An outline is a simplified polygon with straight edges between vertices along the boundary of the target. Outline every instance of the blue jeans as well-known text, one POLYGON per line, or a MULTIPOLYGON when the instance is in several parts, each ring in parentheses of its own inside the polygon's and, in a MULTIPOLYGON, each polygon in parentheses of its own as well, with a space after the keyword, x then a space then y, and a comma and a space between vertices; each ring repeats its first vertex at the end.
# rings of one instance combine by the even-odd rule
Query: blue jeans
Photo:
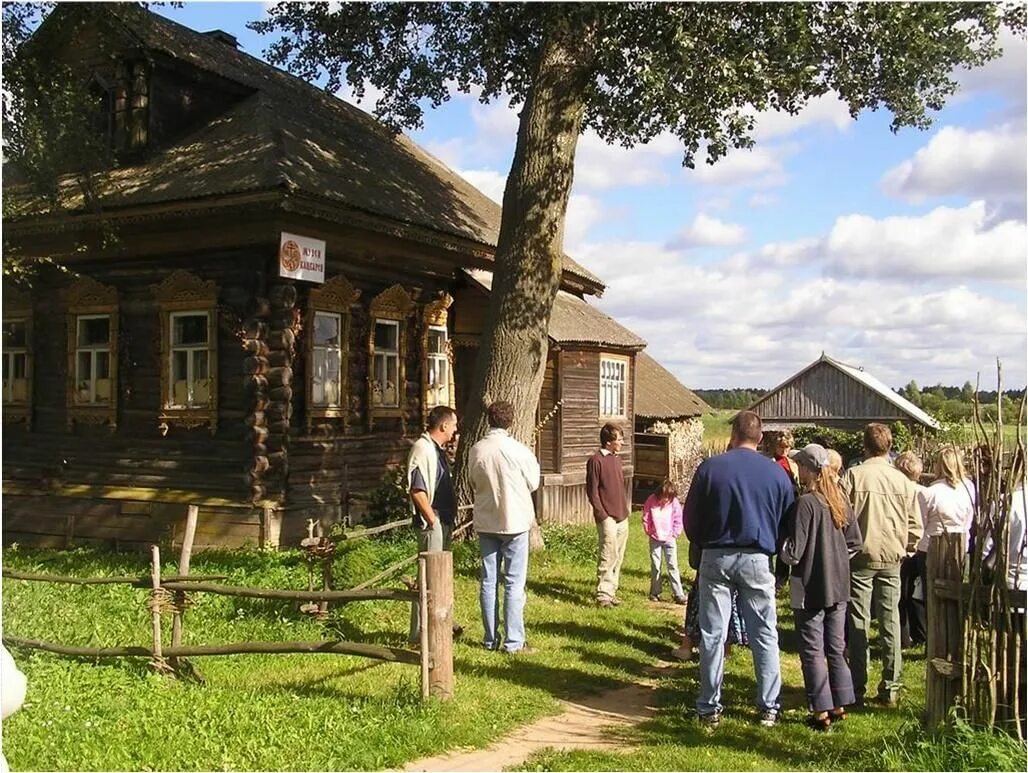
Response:
POLYGON ((668 578, 674 600, 684 599, 685 595, 682 587, 677 560, 677 543, 674 538, 665 543, 651 537, 649 538, 650 551, 651 580, 650 595, 659 596, 662 591, 662 560, 666 565, 668 578))
POLYGON ((482 565, 480 595, 480 602, 484 631, 484 646, 489 649, 496 649, 501 641, 498 629, 499 605, 497 585, 501 575, 504 589, 503 649, 511 653, 525 647, 525 635, 523 612, 526 598, 525 589, 527 577, 529 531, 514 535, 478 533, 482 565))
POLYGON ((696 703, 697 714, 706 715, 722 711, 721 693, 724 671, 724 646, 732 608, 732 590, 738 591, 738 612, 747 631, 754 667, 756 686, 756 704, 759 710, 778 709, 781 680, 775 593, 775 578, 771 571, 768 555, 755 549, 723 548, 704 548, 699 573, 702 580, 699 593, 700 659, 700 693, 696 703))

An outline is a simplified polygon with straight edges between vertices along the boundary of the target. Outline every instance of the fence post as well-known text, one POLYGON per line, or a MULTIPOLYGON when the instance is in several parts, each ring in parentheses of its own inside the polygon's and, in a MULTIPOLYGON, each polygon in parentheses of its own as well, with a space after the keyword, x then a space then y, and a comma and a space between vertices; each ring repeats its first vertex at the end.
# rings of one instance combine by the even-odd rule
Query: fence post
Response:
MULTIPOLYGON (((198 505, 188 505, 186 521, 178 568, 179 576, 185 576, 189 574, 191 556, 198 518, 198 505)), ((181 646, 183 629, 183 608, 185 601, 185 591, 176 591, 172 630, 172 648, 181 646)), ((172 667, 178 667, 178 658, 171 658, 172 667)))
POLYGON ((426 583, 426 562, 422 555, 418 555, 418 564, 419 620, 422 621, 420 627, 420 639, 421 695, 423 701, 430 696, 430 659, 428 629, 428 597, 426 583))
POLYGON ((963 534, 941 534, 930 539, 927 557, 925 601, 927 624, 926 659, 926 705, 925 718, 928 729, 933 729, 947 720, 948 713, 959 695, 963 672, 963 622, 960 615, 961 602, 957 599, 944 598, 937 588, 938 580, 951 581, 960 594, 962 587, 962 561, 964 553, 963 534))
POLYGON ((151 599, 152 637, 152 650, 153 654, 152 665, 157 671, 166 671, 166 665, 164 661, 162 649, 161 620, 161 598, 160 553, 157 545, 151 545, 151 580, 153 593, 151 599))
POLYGON ((453 639, 453 570, 452 553, 448 551, 433 551, 419 554, 425 564, 425 580, 427 600, 427 618, 422 621, 422 626, 427 626, 430 658, 429 683, 429 693, 445 701, 453 698, 454 680, 452 651, 453 639))

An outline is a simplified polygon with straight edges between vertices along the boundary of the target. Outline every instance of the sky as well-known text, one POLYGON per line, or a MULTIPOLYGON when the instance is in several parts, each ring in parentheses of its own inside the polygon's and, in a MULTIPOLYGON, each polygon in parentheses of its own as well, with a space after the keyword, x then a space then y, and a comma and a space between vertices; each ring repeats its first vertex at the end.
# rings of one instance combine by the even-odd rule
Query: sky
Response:
MULTIPOLYGON (((607 283, 602 297, 591 302, 648 341, 647 351, 691 388, 774 387, 824 353, 865 369, 896 389, 907 383, 958 385, 981 378, 982 389, 995 389, 997 357, 1002 361, 1004 389, 1026 384, 1028 230, 1026 226, 1026 70, 1028 63, 1025 41, 1003 33, 1004 55, 983 68, 957 74, 960 88, 926 131, 909 128, 892 134, 887 111, 861 113, 855 121, 833 93, 811 102, 796 116, 773 112, 758 115, 754 149, 732 151, 715 165, 684 169, 680 143, 669 134, 632 149, 606 145, 590 131, 579 139, 564 250, 607 283)), ((474 96, 455 93, 449 103, 425 113, 424 127, 407 134, 493 199, 500 201, 516 138, 519 109, 503 100, 483 105, 474 96)), ((159 6, 155 11, 201 31, 218 28, 236 35, 243 50, 258 57, 273 40, 245 29, 245 23, 265 15, 262 3, 186 2, 182 8, 159 6)), ((371 112, 376 97, 373 88, 357 103, 346 88, 338 95, 371 112)))

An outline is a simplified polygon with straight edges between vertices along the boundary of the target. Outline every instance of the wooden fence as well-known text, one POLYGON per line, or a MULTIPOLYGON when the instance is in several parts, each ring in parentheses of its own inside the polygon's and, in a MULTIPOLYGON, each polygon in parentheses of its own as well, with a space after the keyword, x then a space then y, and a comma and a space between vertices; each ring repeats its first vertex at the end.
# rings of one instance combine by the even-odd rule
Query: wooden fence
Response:
MULTIPOLYGON (((962 534, 944 534, 931 538, 927 559, 926 614, 927 618, 926 671, 926 724, 931 729, 948 720, 950 711, 970 686, 965 683, 969 674, 981 671, 971 668, 965 656, 965 625, 970 625, 968 607, 973 597, 971 585, 964 581, 964 538, 962 534)), ((988 633, 995 634, 994 664, 984 672, 989 674, 987 684, 969 685, 977 689, 996 690, 996 724, 1016 731, 1016 724, 1023 719, 1026 708, 1019 699, 1018 692, 1027 677, 1022 673, 1025 642, 1025 615, 1026 593, 1022 591, 1006 591, 1009 608, 1023 612, 1009 614, 1006 629, 988 633)))
MULTIPOLYGON (((453 695, 452 638, 453 613, 453 571, 452 554, 448 552, 420 553, 397 564, 357 587, 349 590, 285 590, 223 585, 212 582, 224 577, 189 575, 192 541, 189 523, 196 524, 196 508, 191 506, 177 575, 162 578, 159 547, 151 546, 150 574, 140 576, 93 578, 80 578, 3 570, 3 577, 16 580, 91 585, 118 583, 150 588, 151 646, 80 647, 3 635, 4 644, 67 655, 98 658, 140 656, 149 658, 154 668, 166 674, 191 668, 179 658, 254 653, 325 653, 344 654, 421 666, 421 697, 435 696, 447 700, 453 695), (199 592, 239 597, 313 602, 402 601, 419 604, 422 619, 420 652, 344 640, 265 642, 244 642, 215 645, 182 645, 187 594, 199 592), (377 589, 368 587, 416 561, 418 565, 417 589, 377 589), (173 616, 171 646, 164 646, 162 619, 167 613, 173 616)), ((350 539, 369 536, 388 529, 378 527, 346 535, 350 539)))

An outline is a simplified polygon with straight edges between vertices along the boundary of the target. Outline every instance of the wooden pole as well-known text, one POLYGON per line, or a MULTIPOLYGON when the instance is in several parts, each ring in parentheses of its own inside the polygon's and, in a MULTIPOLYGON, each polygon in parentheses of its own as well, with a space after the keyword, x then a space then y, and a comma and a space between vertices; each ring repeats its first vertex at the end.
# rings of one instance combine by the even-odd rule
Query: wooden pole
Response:
MULTIPOLYGON (((5 578, 61 584, 88 585, 115 584, 127 584, 139 587, 152 587, 152 575, 87 578, 81 578, 68 576, 26 572, 15 570, 3 569, 1 575, 5 578)), ((226 579, 226 575, 194 575, 190 576, 170 575, 163 578, 164 582, 177 581, 205 581, 226 579)))
MULTIPOLYGON (((185 530, 181 550, 178 568, 180 576, 189 576, 191 556, 198 518, 198 506, 188 504, 185 530)), ((176 606, 173 617, 172 640, 172 647, 181 646, 183 629, 183 616, 182 607, 185 601, 185 592, 181 590, 175 591, 176 606)), ((177 662, 173 660, 172 665, 177 667, 177 662)))
MULTIPOLYGON (((334 640, 322 641, 261 642, 253 641, 214 645, 186 645, 175 648, 163 648, 163 655, 171 657, 187 657, 262 653, 271 654, 303 653, 314 654, 340 654, 355 655, 379 660, 416 665, 420 663, 420 654, 408 650, 361 643, 334 640)), ((41 650, 66 655, 94 658, 103 657, 152 656, 152 650, 143 646, 118 646, 99 648, 60 644, 5 635, 2 641, 7 645, 41 650)))
POLYGON ((452 649, 453 643, 453 572, 452 553, 448 551, 433 551, 421 553, 426 569, 427 617, 422 620, 422 625, 428 627, 428 642, 431 659, 430 676, 430 694, 444 700, 449 700, 453 697, 454 681, 452 649))
POLYGON ((426 587, 426 567, 424 559, 418 556, 418 578, 420 619, 422 623, 420 627, 421 683, 421 696, 424 701, 430 695, 429 652, 429 641, 427 621, 428 617, 428 599, 426 587))
POLYGON ((153 593, 151 600, 152 638, 152 666, 159 671, 166 670, 162 649, 161 622, 158 596, 161 589, 160 570, 160 553, 158 545, 151 545, 151 578, 153 593))

